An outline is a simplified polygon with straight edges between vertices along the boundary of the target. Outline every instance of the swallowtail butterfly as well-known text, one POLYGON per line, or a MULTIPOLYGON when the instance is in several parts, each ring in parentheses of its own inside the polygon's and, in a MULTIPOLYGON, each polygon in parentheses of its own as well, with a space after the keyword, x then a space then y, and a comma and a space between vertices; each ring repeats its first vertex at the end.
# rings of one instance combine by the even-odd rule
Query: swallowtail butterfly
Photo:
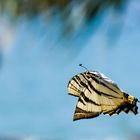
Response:
MULTIPOLYGON (((78 101, 76 107, 73 119, 74 121, 76 120, 89 118, 93 118, 98 116, 102 113, 105 114, 109 114, 110 116, 114 114, 119 114, 122 110, 126 113, 130 112, 130 111, 134 113, 135 115, 138 114, 138 109, 137 102, 140 102, 138 99, 133 96, 126 93, 121 89, 111 80, 103 74, 99 72, 95 71, 88 71, 87 69, 87 71, 76 75, 69 81, 68 86, 68 93, 71 95, 78 97, 78 101)), ((82 64, 79 65, 85 68, 82 64)))

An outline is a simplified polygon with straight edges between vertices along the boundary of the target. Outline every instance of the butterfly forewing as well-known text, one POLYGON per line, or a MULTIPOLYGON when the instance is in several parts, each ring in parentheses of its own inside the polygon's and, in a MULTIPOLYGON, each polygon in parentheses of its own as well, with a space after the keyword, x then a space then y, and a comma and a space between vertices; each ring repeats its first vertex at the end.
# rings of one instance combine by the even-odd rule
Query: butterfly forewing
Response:
POLYGON ((69 81, 68 86, 68 92, 70 95, 77 96, 79 97, 81 93, 81 91, 82 93, 85 87, 80 83, 86 83, 86 82, 82 75, 80 74, 79 74, 75 76, 69 81))
POLYGON ((89 76, 92 83, 93 83, 94 87, 96 87, 99 89, 97 90, 108 94, 109 95, 113 96, 114 94, 114 97, 121 97, 119 96, 123 97, 123 91, 116 85, 114 81, 111 80, 102 74, 98 72, 87 72, 89 73, 84 73, 89 76))

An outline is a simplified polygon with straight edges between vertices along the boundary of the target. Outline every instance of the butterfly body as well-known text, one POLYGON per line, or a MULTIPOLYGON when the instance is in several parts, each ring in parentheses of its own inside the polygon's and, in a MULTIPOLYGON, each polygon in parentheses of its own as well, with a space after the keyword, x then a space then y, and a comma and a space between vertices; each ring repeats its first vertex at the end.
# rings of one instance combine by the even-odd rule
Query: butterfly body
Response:
POLYGON ((137 103, 138 99, 131 95, 129 95, 117 86, 118 85, 103 74, 99 72, 95 71, 86 71, 86 72, 75 75, 69 82, 68 85, 68 90, 69 94, 74 96, 78 97, 78 102, 76 106, 76 110, 75 111, 73 120, 77 120, 81 119, 92 118, 99 116, 101 113, 105 114, 109 114, 110 116, 114 114, 118 114, 122 111, 125 111, 123 112, 127 113, 131 111, 135 114, 139 113, 138 112, 138 110, 137 103))

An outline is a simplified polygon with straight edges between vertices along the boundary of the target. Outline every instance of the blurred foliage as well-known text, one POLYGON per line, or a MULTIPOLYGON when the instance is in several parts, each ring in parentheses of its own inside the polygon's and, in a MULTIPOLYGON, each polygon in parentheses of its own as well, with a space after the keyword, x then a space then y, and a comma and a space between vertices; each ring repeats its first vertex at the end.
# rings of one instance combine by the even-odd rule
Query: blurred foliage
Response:
POLYGON ((0 0, 0 9, 2 14, 3 12, 7 11, 14 16, 18 16, 23 14, 29 16, 31 16, 39 14, 42 12, 48 11, 51 8, 56 6, 60 8, 61 10, 65 8, 68 5, 69 1, 70 0, 0 0))
MULTIPOLYGON (((116 11, 122 11, 122 9, 124 9, 127 0, 0 0, 0 12, 1 14, 5 12, 7 12, 11 16, 16 18, 21 15, 25 15, 28 17, 30 17, 38 15, 38 14, 50 12, 50 10, 58 9, 61 16, 62 14, 65 20, 66 19, 70 17, 74 10, 75 11, 74 14, 77 14, 76 12, 81 11, 78 14, 82 14, 79 16, 85 16, 84 19, 88 22, 97 15, 100 11, 102 12, 108 8, 108 7, 112 7, 116 11)), ((56 12, 52 12, 53 14, 56 12)))
MULTIPOLYGON (((18 22, 20 17, 25 17, 22 19, 31 20, 35 17, 38 16, 42 16, 43 22, 47 19, 52 19, 56 16, 59 15, 61 22, 59 19, 62 29, 61 33, 62 33, 63 38, 64 36, 66 37, 72 34, 74 36, 69 36, 71 37, 75 36, 74 37, 78 34, 82 35, 84 34, 79 31, 85 31, 84 28, 80 28, 84 26, 88 27, 87 30, 94 30, 95 32, 95 28, 91 28, 91 26, 88 26, 92 20, 94 23, 97 15, 98 17, 98 14, 102 18, 100 15, 104 14, 108 9, 111 9, 112 14, 113 12, 114 19, 110 19, 114 21, 109 25, 109 30, 111 30, 111 32, 109 35, 111 39, 112 40, 113 40, 111 37, 116 36, 118 35, 122 26, 122 23, 120 27, 118 20, 120 20, 118 15, 121 15, 125 9, 125 8, 127 4, 128 0, 0 0, 0 17, 5 18, 5 16, 8 20, 7 26, 11 28, 9 29, 14 29, 16 26, 18 22), (112 33, 112 29, 114 30, 112 33)), ((2 42, 9 42, 4 38, 9 38, 9 34, 13 34, 11 30, 8 29, 5 31, 7 36, 5 36, 1 34, 0 39, 4 41, 2 42)), ((4 43, 0 43, 0 48, 2 48, 0 51, 6 48, 3 44, 4 43)), ((96 30, 100 25, 98 22, 98 26, 96 23, 96 30)), ((0 53, 0 64, 1 62, 1 58, 2 58, 0 53)), ((77 39, 81 37, 82 36, 78 36, 77 39)), ((68 42, 74 42, 72 41, 74 40, 70 41, 68 42)))

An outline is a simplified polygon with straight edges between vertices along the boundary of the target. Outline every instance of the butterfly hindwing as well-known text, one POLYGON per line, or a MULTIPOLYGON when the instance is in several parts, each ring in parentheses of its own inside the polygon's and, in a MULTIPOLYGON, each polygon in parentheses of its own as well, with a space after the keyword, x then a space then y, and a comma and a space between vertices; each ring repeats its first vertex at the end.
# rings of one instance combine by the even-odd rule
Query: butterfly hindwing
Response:
POLYGON ((75 111, 73 120, 83 119, 96 117, 99 116, 100 113, 102 112, 101 107, 97 98, 95 99, 97 100, 93 100, 89 98, 88 93, 89 92, 86 88, 85 90, 87 91, 81 93, 81 95, 78 100, 75 111), (87 94, 84 94, 85 93, 87 94))
MULTIPOLYGON (((95 92, 90 93, 86 88, 85 91, 81 93, 81 94, 78 100, 76 108, 74 115, 74 120, 90 118, 93 118, 98 116, 102 113, 111 115, 113 115, 109 113, 112 112, 118 108, 121 104, 120 105, 121 100, 119 98, 117 102, 115 99, 115 101, 106 97, 107 96, 100 95, 95 92)), ((114 113, 116 113, 115 111, 114 113)))

